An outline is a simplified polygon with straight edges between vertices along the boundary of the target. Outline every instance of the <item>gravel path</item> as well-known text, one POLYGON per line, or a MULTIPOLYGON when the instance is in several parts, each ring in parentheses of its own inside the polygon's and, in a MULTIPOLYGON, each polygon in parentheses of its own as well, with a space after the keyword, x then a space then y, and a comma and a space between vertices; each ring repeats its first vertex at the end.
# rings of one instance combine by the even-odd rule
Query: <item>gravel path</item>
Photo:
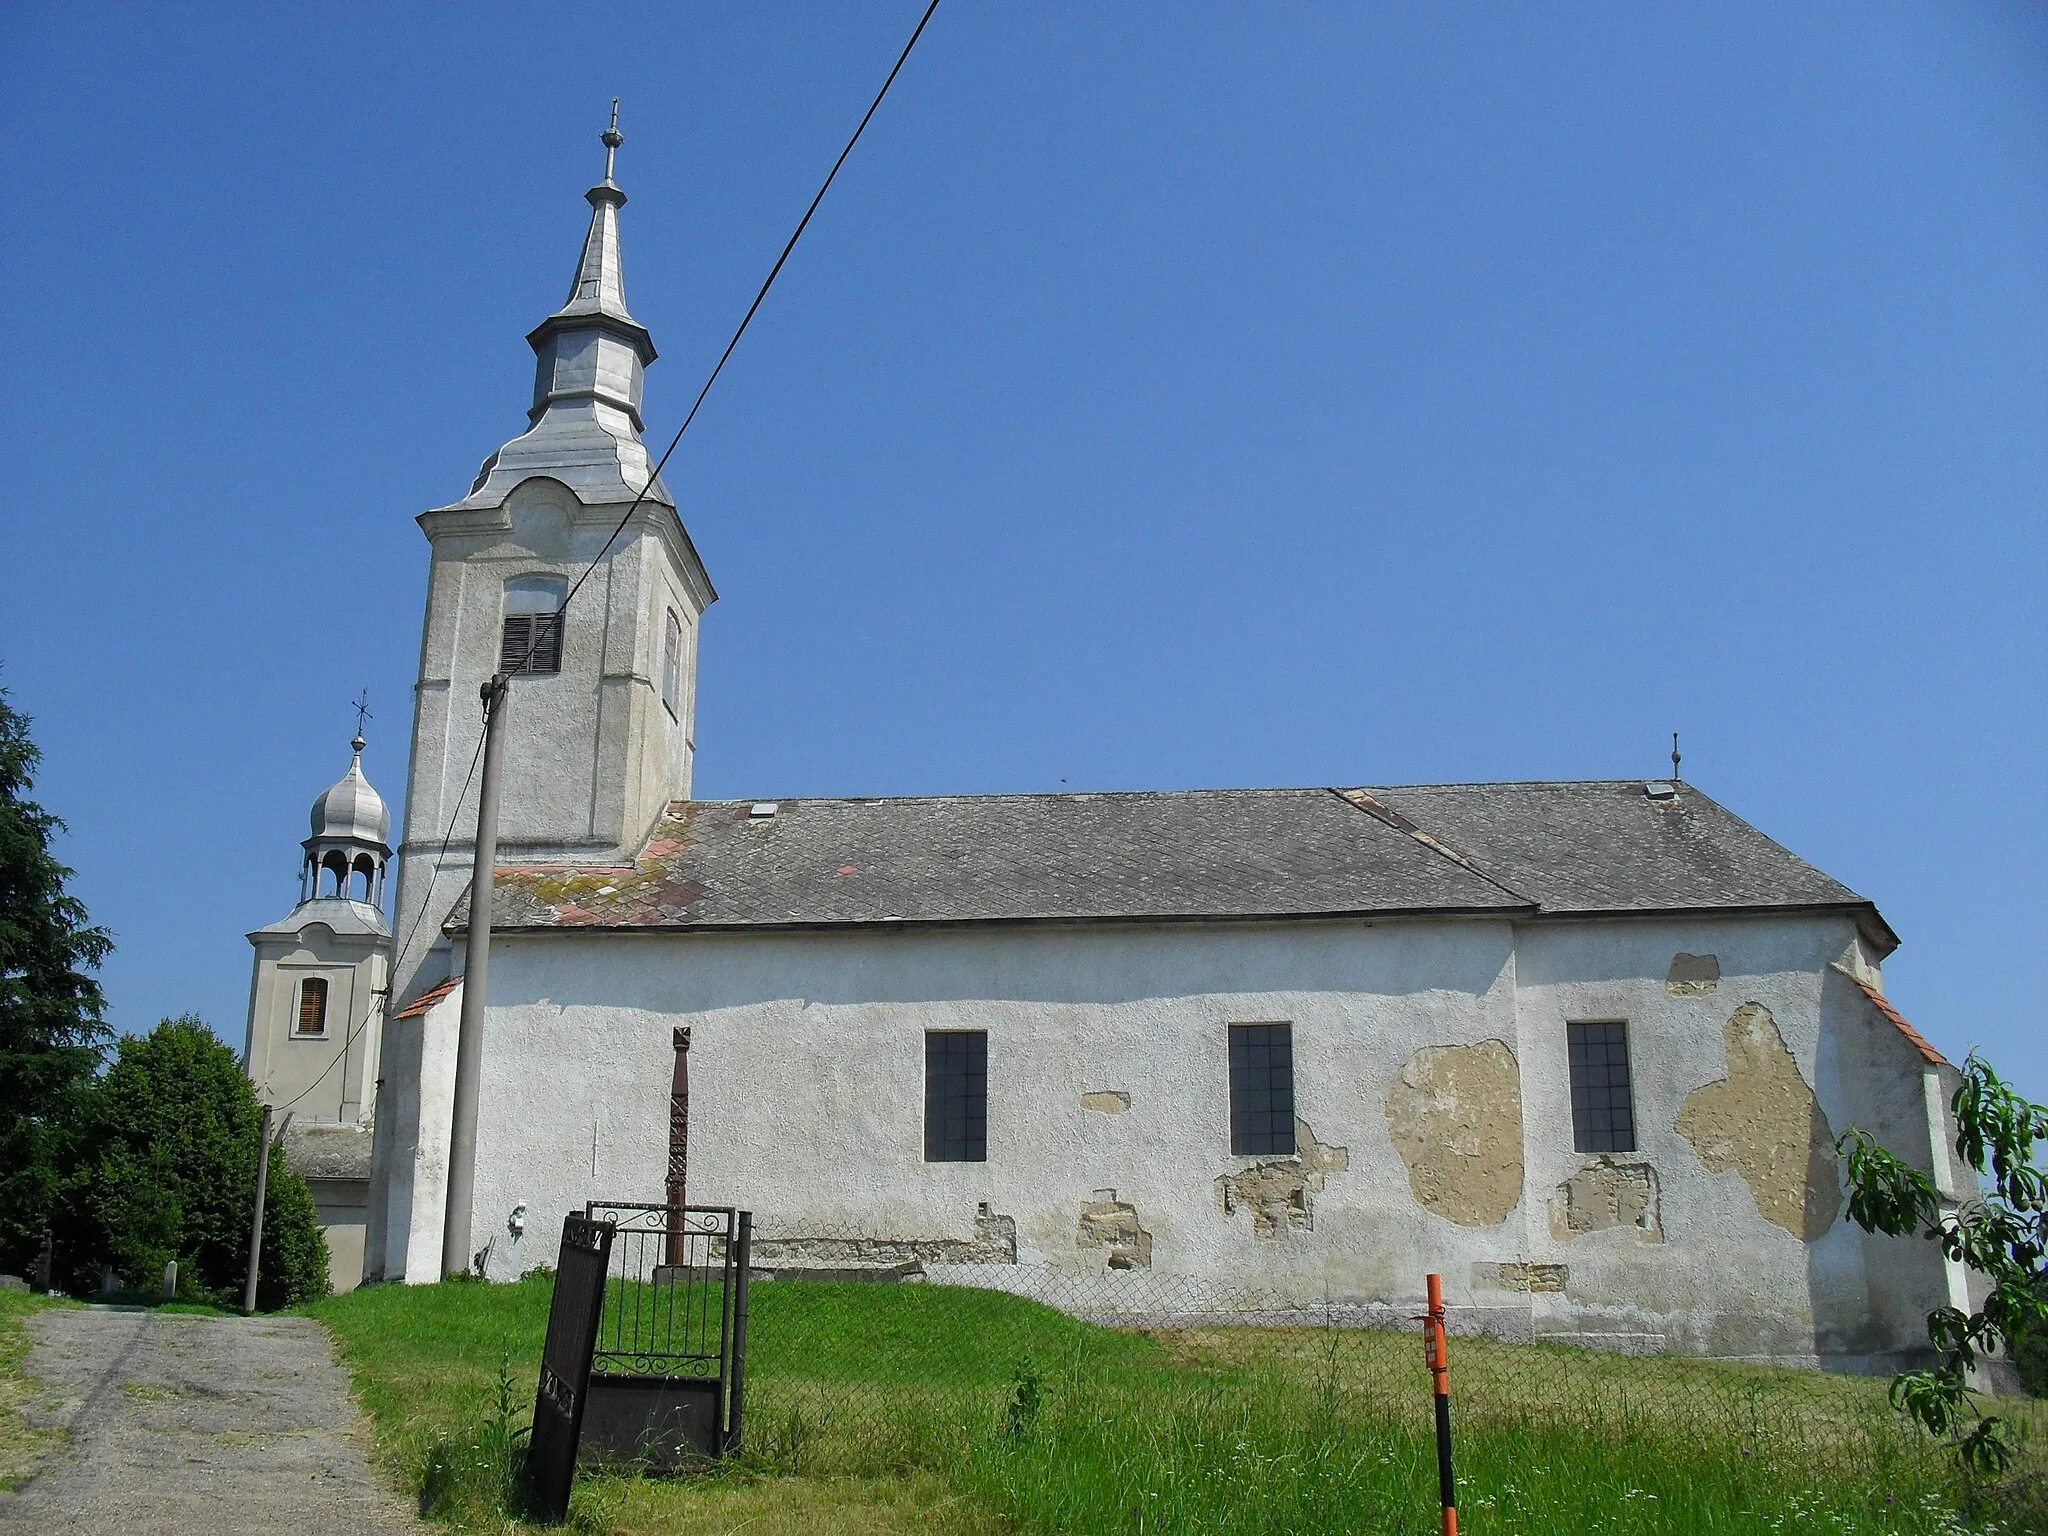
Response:
POLYGON ((208 1536, 300 1530, 390 1536, 422 1530, 394 1495, 375 1481, 366 1462, 367 1430, 319 1326, 299 1317, 215 1318, 96 1307, 40 1311, 29 1323, 34 1340, 26 1371, 44 1389, 29 1411, 33 1422, 67 1428, 70 1445, 16 1494, 0 1496, 0 1531, 59 1536, 129 1532, 208 1536))

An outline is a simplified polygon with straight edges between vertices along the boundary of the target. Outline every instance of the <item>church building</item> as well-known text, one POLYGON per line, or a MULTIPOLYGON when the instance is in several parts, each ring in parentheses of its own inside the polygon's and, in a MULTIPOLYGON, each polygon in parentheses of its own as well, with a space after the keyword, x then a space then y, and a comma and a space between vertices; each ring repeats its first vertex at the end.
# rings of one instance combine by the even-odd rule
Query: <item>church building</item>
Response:
POLYGON ((1598 1346, 1888 1370, 1915 1351, 1929 1308, 1966 1299, 1971 1279, 1924 1244, 1868 1237, 1846 1219, 1832 1140, 1854 1124, 1929 1170, 1950 1199, 1966 1189, 1945 1107, 1957 1074, 1887 1003, 1880 968, 1898 941, 1877 909, 1681 779, 1085 794, 694 800, 691 787, 699 629, 717 594, 642 441, 642 384, 656 347, 625 301, 618 188, 609 156, 566 302, 527 335, 538 362, 527 429, 488 457, 466 495, 419 515, 431 562, 392 929, 347 884, 383 874, 382 822, 316 818, 308 867, 346 878, 260 934, 250 1069, 276 1098, 298 1092, 319 1052, 291 1056, 322 979, 330 1034, 368 998, 392 1003, 318 1099, 319 1114, 374 1123, 361 1260, 367 1278, 421 1283, 439 1277, 483 685, 511 671, 477 1142, 470 1265, 499 1280, 553 1261, 563 1215, 593 1200, 687 1200, 755 1211, 761 1265, 780 1273, 851 1270, 1009 1289, 1104 1314, 1154 1317, 1315 1304, 1366 1318, 1412 1313, 1430 1270, 1469 1327, 1598 1346))

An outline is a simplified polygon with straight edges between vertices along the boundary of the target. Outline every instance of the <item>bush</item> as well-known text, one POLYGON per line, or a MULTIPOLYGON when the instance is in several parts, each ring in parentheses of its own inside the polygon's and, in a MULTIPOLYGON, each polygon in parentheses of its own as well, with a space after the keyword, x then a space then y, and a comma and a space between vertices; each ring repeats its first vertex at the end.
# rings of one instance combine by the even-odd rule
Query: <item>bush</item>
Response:
MULTIPOLYGON (((92 1092, 85 1114, 85 1158, 73 1182, 73 1287, 96 1286, 98 1265, 108 1263, 136 1289, 149 1290, 170 1259, 179 1263, 181 1298, 238 1306, 247 1270, 249 1221, 261 1127, 261 1109, 235 1055, 195 1016, 165 1019, 149 1035, 121 1040, 116 1060, 92 1092)), ((269 1310, 326 1294, 328 1257, 306 1182, 273 1154, 268 1176, 257 1304, 269 1310)))

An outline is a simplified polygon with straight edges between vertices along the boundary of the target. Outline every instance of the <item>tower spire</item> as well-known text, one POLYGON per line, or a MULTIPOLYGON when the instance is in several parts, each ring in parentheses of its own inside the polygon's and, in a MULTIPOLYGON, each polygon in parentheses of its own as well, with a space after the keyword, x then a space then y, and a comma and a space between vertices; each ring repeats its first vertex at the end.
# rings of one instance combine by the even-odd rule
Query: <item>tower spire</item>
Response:
POLYGON ((542 473, 568 486, 585 506, 633 501, 645 489, 645 500, 673 507, 673 499, 652 473, 651 461, 641 440, 644 370, 658 356, 650 335, 627 308, 620 251, 619 212, 628 199, 615 180, 617 151, 623 143, 615 97, 610 124, 599 137, 606 150, 605 175, 584 194, 592 213, 569 292, 564 304, 526 335, 537 361, 528 432, 506 444, 483 465, 461 508, 497 507, 523 479, 542 473))

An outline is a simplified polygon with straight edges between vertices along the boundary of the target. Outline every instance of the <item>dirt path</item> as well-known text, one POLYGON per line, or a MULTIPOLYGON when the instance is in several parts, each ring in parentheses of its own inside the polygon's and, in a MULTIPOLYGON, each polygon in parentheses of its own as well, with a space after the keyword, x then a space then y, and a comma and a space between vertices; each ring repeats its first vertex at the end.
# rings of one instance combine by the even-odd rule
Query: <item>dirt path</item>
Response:
POLYGON ((65 1536, 132 1531, 192 1536, 297 1530, 396 1536, 421 1530, 395 1497, 374 1480, 366 1462, 367 1432, 318 1325, 300 1318, 218 1318, 90 1308, 41 1311, 29 1324, 34 1340, 26 1371, 43 1389, 29 1410, 32 1421, 69 1430, 69 1445, 15 1495, 0 1495, 0 1531, 65 1536))

